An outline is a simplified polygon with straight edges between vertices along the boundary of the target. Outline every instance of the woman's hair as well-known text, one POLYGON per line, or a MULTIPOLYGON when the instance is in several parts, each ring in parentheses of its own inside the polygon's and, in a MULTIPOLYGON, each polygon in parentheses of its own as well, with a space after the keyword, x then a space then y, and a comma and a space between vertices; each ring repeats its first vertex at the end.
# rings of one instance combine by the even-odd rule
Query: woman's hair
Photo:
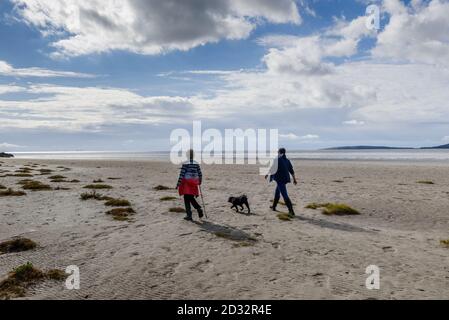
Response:
POLYGON ((286 149, 284 148, 280 148, 278 152, 280 153, 278 154, 285 155, 286 153, 286 149))
POLYGON ((191 149, 187 151, 187 156, 188 160, 193 160, 194 158, 194 151, 195 150, 191 149))

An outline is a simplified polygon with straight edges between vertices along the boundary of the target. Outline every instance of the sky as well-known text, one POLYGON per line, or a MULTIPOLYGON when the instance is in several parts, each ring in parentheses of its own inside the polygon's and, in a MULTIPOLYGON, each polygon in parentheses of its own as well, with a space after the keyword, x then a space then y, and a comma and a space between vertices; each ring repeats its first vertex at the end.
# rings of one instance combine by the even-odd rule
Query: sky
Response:
POLYGON ((193 121, 201 120, 204 129, 279 129, 280 144, 292 149, 314 149, 347 145, 431 146, 449 143, 449 0, 334 0, 110 0, 0 0, 0 152, 55 151, 169 151, 170 133, 177 128, 191 129, 193 121), (367 27, 367 7, 373 4, 379 8, 379 29, 367 27))

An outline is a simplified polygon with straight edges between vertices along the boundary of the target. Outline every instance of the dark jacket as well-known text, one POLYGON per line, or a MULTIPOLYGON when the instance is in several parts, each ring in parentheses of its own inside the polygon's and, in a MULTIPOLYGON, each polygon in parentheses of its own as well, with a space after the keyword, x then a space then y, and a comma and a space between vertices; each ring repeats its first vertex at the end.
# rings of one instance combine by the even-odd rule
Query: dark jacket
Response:
POLYGON ((295 175, 295 173, 292 165, 289 159, 287 159, 286 155, 284 155, 278 158, 278 166, 276 174, 272 175, 270 181, 275 181, 278 183, 283 184, 287 184, 291 182, 291 178, 290 175, 295 175))

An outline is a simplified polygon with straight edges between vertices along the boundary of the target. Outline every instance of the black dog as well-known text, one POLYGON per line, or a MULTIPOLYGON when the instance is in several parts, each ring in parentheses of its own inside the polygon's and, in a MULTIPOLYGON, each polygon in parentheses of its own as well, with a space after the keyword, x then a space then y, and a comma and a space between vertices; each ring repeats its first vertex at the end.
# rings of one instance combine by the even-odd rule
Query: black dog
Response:
POLYGON ((248 214, 252 213, 251 212, 248 201, 248 197, 245 195, 243 195, 239 197, 230 197, 228 201, 228 202, 232 204, 231 210, 232 209, 236 208, 236 212, 240 212, 239 207, 240 207, 243 212, 244 208, 243 205, 245 205, 246 206, 248 210, 248 214))

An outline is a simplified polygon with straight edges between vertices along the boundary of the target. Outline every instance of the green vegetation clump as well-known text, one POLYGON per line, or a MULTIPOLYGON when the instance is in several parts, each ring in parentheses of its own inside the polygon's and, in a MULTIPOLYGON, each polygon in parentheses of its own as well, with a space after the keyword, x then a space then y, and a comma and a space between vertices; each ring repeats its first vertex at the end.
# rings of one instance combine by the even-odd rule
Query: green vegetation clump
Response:
POLYGON ((328 203, 322 204, 313 203, 308 205, 306 208, 311 209, 315 209, 322 208, 322 213, 326 215, 335 215, 339 216, 352 215, 358 215, 361 213, 356 210, 345 204, 328 203))
POLYGON ((130 207, 128 208, 117 208, 106 212, 107 215, 111 215, 112 216, 114 220, 121 221, 127 221, 129 220, 129 216, 135 213, 135 211, 130 207))
POLYGON ((94 200, 104 201, 108 201, 112 199, 112 198, 107 196, 103 196, 102 194, 95 192, 97 191, 93 191, 88 193, 83 193, 80 195, 80 199, 84 201, 93 199, 94 200))
POLYGON ((32 263, 29 262, 16 268, 10 272, 7 278, 0 282, 0 299, 10 299, 24 297, 26 293, 26 289, 31 285, 35 284, 46 279, 61 280, 65 278, 62 271, 58 270, 51 270, 46 273, 34 267, 32 263))
POLYGON ((129 201, 125 199, 109 199, 105 204, 106 206, 119 207, 130 207, 131 205, 129 201))
POLYGON ((26 194, 25 192, 21 191, 16 191, 10 188, 6 189, 8 190, 0 191, 0 197, 13 196, 25 196, 26 194))
POLYGON ((18 185, 22 185, 22 186, 26 184, 34 181, 35 180, 27 179, 23 179, 25 180, 21 180, 17 182, 18 185))
POLYGON ((72 183, 80 183, 80 181, 75 179, 68 182, 72 183))
POLYGON ((25 183, 22 188, 25 190, 39 191, 43 191, 52 190, 51 186, 44 184, 38 181, 32 181, 25 183))
POLYGON ((280 219, 278 220, 285 221, 292 221, 290 220, 294 217, 288 214, 282 213, 280 214, 279 214, 276 216, 280 219))
POLYGON ((93 183, 103 183, 105 182, 101 179, 96 179, 98 180, 94 180, 93 183))
POLYGON ((312 203, 308 205, 307 204, 306 209, 310 209, 315 210, 319 208, 322 208, 327 206, 331 204, 329 203, 322 203, 324 204, 318 203, 312 203))
POLYGON ((15 174, 11 174, 5 175, 8 177, 33 177, 33 175, 28 173, 17 173, 15 174))
POLYGON ((87 189, 112 189, 113 187, 109 185, 103 184, 90 184, 92 185, 88 185, 83 188, 87 189))
POLYGON ((120 180, 123 178, 113 177, 109 177, 108 180, 120 180))
POLYGON ((68 179, 64 176, 60 175, 56 175, 48 177, 48 179, 53 180, 59 180, 68 179))
POLYGON ((159 186, 154 187, 154 190, 159 191, 163 191, 170 190, 170 188, 162 185, 157 185, 159 186))
POLYGON ((170 208, 169 211, 171 213, 186 213, 186 210, 184 208, 178 207, 173 207, 175 208, 170 208))
POLYGON ((66 279, 67 277, 66 273, 64 271, 57 269, 52 269, 47 272, 47 276, 49 279, 61 281, 66 279))
POLYGON ((442 245, 446 247, 447 248, 449 248, 449 239, 445 240, 441 240, 440 243, 442 245))
POLYGON ((0 190, 2 190, 6 189, 6 187, 0 184, 0 190))
POLYGON ((160 201, 170 201, 177 200, 177 198, 172 196, 168 196, 160 198, 160 201))
POLYGON ((12 253, 19 252, 27 251, 36 248, 37 244, 33 241, 29 239, 25 238, 17 238, 10 240, 0 243, 0 254, 12 253))
POLYGON ((40 175, 48 175, 52 173, 53 171, 54 170, 46 169, 41 169, 37 170, 42 174, 40 175))
POLYGON ((427 180, 420 180, 422 181, 417 181, 418 185, 419 184, 434 185, 435 183, 433 181, 427 180))

